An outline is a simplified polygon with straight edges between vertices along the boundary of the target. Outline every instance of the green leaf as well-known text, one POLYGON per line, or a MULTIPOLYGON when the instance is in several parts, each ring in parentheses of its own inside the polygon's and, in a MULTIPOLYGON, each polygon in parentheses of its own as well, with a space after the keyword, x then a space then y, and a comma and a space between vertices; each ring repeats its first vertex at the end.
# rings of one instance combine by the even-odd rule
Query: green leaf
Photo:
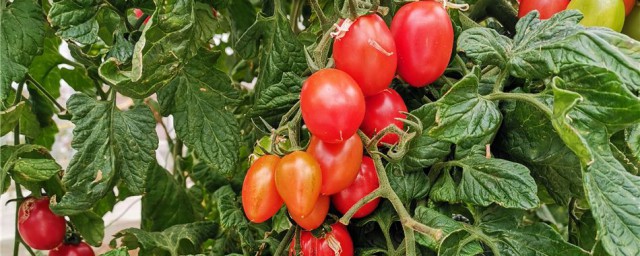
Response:
POLYGON ((372 222, 376 222, 384 234, 388 234, 391 232, 391 228, 394 223, 400 220, 398 216, 390 202, 386 200, 382 200, 382 201, 375 211, 370 215, 361 220, 357 225, 361 227, 368 223, 372 222))
POLYGON ((96 16, 101 7, 101 2, 97 0, 63 0, 58 2, 54 2, 49 12, 48 17, 52 25, 58 30, 57 34, 64 39, 73 40, 81 44, 87 45, 97 42, 99 26, 96 16))
POLYGON ((438 256, 449 256, 470 255, 468 256, 481 255, 484 251, 484 250, 478 241, 472 237, 465 231, 460 230, 452 233, 445 237, 440 246, 438 252, 438 256))
POLYGON ((202 50, 198 56, 191 59, 180 73, 164 88, 158 94, 162 113, 166 115, 172 114, 177 135, 204 160, 211 166, 223 174, 229 174, 238 161, 241 134, 235 117, 227 108, 238 102, 239 92, 232 86, 230 78, 224 73, 214 68, 210 68, 214 54, 202 50))
POLYGON ((399 173, 395 173, 396 171, 388 165, 386 169, 388 174, 389 182, 393 190, 398 196, 401 200, 405 207, 410 208, 412 200, 425 197, 429 191, 430 187, 429 177, 423 172, 399 173))
POLYGON ((120 247, 109 251, 103 254, 100 255, 102 256, 130 256, 128 252, 129 249, 125 246, 124 247, 120 247))
POLYGON ((260 116, 268 120, 279 118, 297 102, 302 79, 300 76, 307 68, 303 45, 293 32, 287 18, 283 15, 281 10, 276 10, 273 16, 266 17, 264 13, 260 13, 256 21, 238 40, 234 48, 244 59, 253 58, 259 54, 259 61, 260 71, 257 78, 254 97, 255 103, 250 116, 260 116))
MULTIPOLYGON (((533 177, 547 188, 547 190, 557 203, 566 205, 572 197, 583 198, 584 194, 581 178, 580 162, 576 155, 563 143, 544 113, 529 104, 517 101, 504 101, 501 105, 504 118, 502 126, 495 142, 492 146, 492 150, 496 151, 501 155, 507 155, 511 159, 528 167, 533 177)), ((550 107, 553 103, 552 96, 541 95, 538 99, 550 107)))
POLYGON ((202 210, 197 210, 196 207, 202 207, 187 191, 185 187, 181 186, 172 176, 169 172, 160 166, 156 164, 150 167, 145 182, 145 193, 142 199, 142 218, 141 229, 148 231, 161 231, 174 225, 193 222, 203 219, 198 213, 202 210))
POLYGON ((115 246, 115 239, 122 238, 121 246, 125 246, 131 249, 140 248, 140 255, 179 255, 199 253, 201 244, 207 240, 213 238, 216 234, 217 226, 216 222, 204 221, 173 226, 161 232, 149 232, 134 228, 129 228, 121 231, 114 235, 114 240, 110 243, 115 246))
POLYGON ((19 122, 21 116, 22 116, 25 109, 26 103, 23 101, 15 105, 10 107, 5 110, 0 112, 0 136, 3 136, 12 131, 19 122))
MULTIPOLYGON (((520 164, 501 159, 493 158, 488 159, 482 156, 473 156, 458 160, 452 161, 448 163, 463 169, 459 182, 455 189, 455 193, 460 200, 472 204, 486 206, 492 203, 496 203, 501 206, 510 208, 531 209, 537 207, 540 202, 537 196, 537 187, 527 168, 520 164)), ((434 185, 434 190, 441 189, 434 185)))
POLYGON ((479 69, 475 69, 458 82, 448 91, 446 95, 436 102, 437 110, 435 121, 437 125, 429 131, 430 135, 442 140, 457 144, 467 140, 490 139, 496 134, 501 122, 502 117, 496 104, 492 101, 483 98, 478 94, 479 74, 479 69))
POLYGON ((217 208, 220 215, 220 224, 222 228, 227 229, 233 229, 242 227, 246 227, 248 225, 248 221, 245 217, 243 212, 237 200, 237 196, 230 186, 224 186, 219 189, 213 193, 213 198, 217 198, 217 208))
POLYGON ((14 163, 12 173, 14 179, 20 183, 25 182, 37 182, 44 181, 49 179, 61 171, 62 168, 52 159, 34 159, 25 158, 21 159, 17 159, 14 163))
POLYGON ((590 211, 588 211, 581 216, 579 220, 575 222, 575 224, 570 232, 569 241, 572 243, 577 245, 586 250, 591 250, 595 245, 598 241, 596 239, 597 232, 598 227, 594 218, 590 211))
MULTIPOLYGON (((436 210, 422 206, 416 208, 414 217, 417 221, 426 225, 430 227, 436 228, 442 230, 443 237, 446 237, 453 233, 464 229, 462 223, 456 221, 447 216, 443 215, 436 210)), ((440 246, 438 241, 434 239, 430 236, 424 235, 420 233, 416 233, 416 242, 421 245, 425 246, 433 250, 437 250, 440 246)))
POLYGON ((103 63, 100 67, 99 72, 100 76, 108 82, 114 85, 117 90, 124 95, 136 98, 144 98, 156 92, 182 71, 185 62, 198 53, 198 49, 205 44, 213 37, 214 20, 208 5, 190 0, 171 0, 158 3, 155 11, 146 25, 141 37, 135 46, 131 66, 119 66, 119 60, 112 58, 103 63), (206 8, 206 12, 201 10, 206 8))
POLYGON ((42 53, 42 48, 45 32, 45 19, 40 6, 37 1, 31 0, 22 0, 24 1, 2 2, 8 4, 0 10, 0 59, 2 59, 2 65, 0 65, 0 100, 4 100, 7 96, 11 88, 12 80, 18 82, 23 80, 34 57, 42 53))
POLYGON ((482 27, 476 27, 464 31, 458 39, 458 51, 464 52, 466 56, 472 59, 477 63, 481 63, 483 66, 492 65, 504 68, 508 61, 513 47, 513 43, 511 39, 505 36, 501 35, 495 30, 482 27))
POLYGON ((136 105, 128 111, 122 111, 116 108, 114 102, 98 101, 84 94, 74 94, 68 101, 68 110, 73 116, 72 121, 75 125, 72 147, 78 151, 70 162, 68 169, 63 178, 64 183, 68 190, 59 204, 52 208, 57 214, 72 215, 91 208, 101 198, 107 194, 120 179, 132 193, 139 194, 143 192, 146 173, 150 165, 155 163, 155 150, 158 144, 158 139, 155 130, 155 121, 149 108, 144 105, 136 105))
POLYGON ((437 109, 434 103, 426 104, 415 110, 411 111, 411 114, 417 117, 421 121, 423 128, 422 135, 410 141, 406 155, 402 158, 401 163, 405 171, 421 170, 421 169, 432 165, 443 160, 450 153, 451 143, 439 140, 428 134, 428 130, 432 128, 435 124, 435 120, 437 109))
POLYGON ((117 31, 115 34, 115 42, 106 55, 107 60, 108 59, 113 57, 118 64, 123 64, 129 61, 133 54, 134 47, 134 43, 128 40, 124 37, 124 33, 117 31))
POLYGON ((8 188, 9 183, 9 179, 7 179, 7 173, 12 172, 16 162, 23 161, 30 161, 36 159, 52 159, 47 149, 41 145, 25 144, 20 145, 12 146, 2 146, 0 152, 2 152, 1 156, 0 161, 2 165, 2 169, 0 172, 0 193, 4 193, 8 188))
POLYGON ((220 172, 212 168, 205 163, 201 162, 194 166, 193 171, 191 177, 194 181, 202 185, 208 192, 212 193, 224 186, 230 184, 235 191, 240 191, 243 183, 244 177, 241 173, 232 173, 230 177, 222 175, 220 172))
POLYGON ((77 230, 82 236, 86 242, 93 246, 98 247, 101 245, 104 237, 104 233, 105 227, 102 217, 98 215, 92 211, 86 211, 79 214, 68 216, 71 222, 77 230))

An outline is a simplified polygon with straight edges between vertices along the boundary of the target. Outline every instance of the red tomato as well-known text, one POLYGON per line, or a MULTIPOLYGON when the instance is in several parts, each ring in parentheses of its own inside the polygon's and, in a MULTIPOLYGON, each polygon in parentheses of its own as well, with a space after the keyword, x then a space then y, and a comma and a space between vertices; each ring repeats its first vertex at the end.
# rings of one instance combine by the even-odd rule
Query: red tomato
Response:
MULTIPOLYGON (((379 187, 379 182, 374 163, 372 159, 365 156, 363 158, 361 167, 357 177, 351 186, 332 196, 332 201, 337 210, 343 214, 344 214, 358 201, 379 187)), ((380 199, 377 198, 365 205, 353 215, 353 218, 361 218, 366 216, 375 210, 379 203, 380 199)))
POLYGON ((242 189, 242 203, 244 211, 248 219, 255 223, 261 223, 272 217, 283 206, 283 201, 277 190, 275 180, 275 172, 276 166, 280 159, 277 155, 266 155, 259 158, 250 168, 246 174, 242 189))
MULTIPOLYGON (((328 232, 321 238, 314 237, 310 231, 302 231, 300 235, 300 244, 303 256, 350 256, 354 255, 353 243, 349 233, 345 226, 339 223, 331 224, 332 231, 328 232)), ((296 241, 295 236, 290 246, 289 255, 296 255, 295 246, 296 241)))
POLYGON ((295 221, 299 225, 303 228, 307 230, 312 230, 317 228, 321 226, 325 219, 327 215, 329 208, 330 202, 330 198, 327 196, 320 196, 312 212, 305 217, 301 217, 290 213, 290 215, 295 221))
POLYGON ((323 69, 310 76, 303 84, 300 96, 302 116, 310 132, 324 142, 335 143, 343 141, 351 137, 357 131, 364 116, 365 108, 364 97, 360 89, 354 80, 345 72, 335 69, 323 69))
POLYGON ((54 248, 61 244, 65 238, 66 228, 66 222, 64 218, 53 213, 49 207, 50 203, 48 197, 43 197, 39 199, 29 197, 19 206, 18 221, 18 231, 24 242, 32 248, 40 250, 49 250, 54 248))
MULTIPOLYGON (((142 17, 144 13, 143 12, 142 10, 136 8, 135 10, 134 8, 134 13, 136 17, 137 18, 138 18, 142 17)), ((150 17, 149 15, 144 21, 143 24, 147 24, 148 20, 149 22, 150 17)))
POLYGON ((296 151, 282 158, 276 166, 275 175, 275 181, 277 190, 284 201, 290 213, 302 217, 309 215, 314 209, 320 193, 322 178, 322 173, 319 165, 311 155, 305 152, 300 151, 296 151))
POLYGON ((80 242, 80 243, 75 245, 73 244, 63 244, 56 248, 50 251, 49 252, 49 256, 95 256, 94 252, 90 246, 84 242, 80 242))
POLYGON ((533 10, 537 10, 540 14, 540 19, 548 19, 553 16, 553 15, 566 9, 570 1, 568 0, 521 0, 519 6, 518 17, 521 18, 533 10))
MULTIPOLYGON (((394 124, 402 130, 404 126, 403 122, 394 119, 397 118, 406 118, 406 115, 400 112, 408 112, 407 107, 402 98, 395 90, 388 88, 378 94, 365 98, 365 116, 360 128, 367 136, 371 137, 381 130, 392 124, 394 124)), ((389 144, 396 144, 400 138, 395 134, 388 134, 382 138, 381 142, 389 144)))
POLYGON ((369 14, 356 19, 342 38, 336 38, 333 47, 333 57, 337 69, 344 71, 352 77, 360 87, 365 96, 373 95, 388 87, 395 75, 397 63, 397 58, 396 47, 390 31, 383 19, 376 14, 369 14))
POLYGON ((636 0, 624 0, 625 10, 625 15, 629 15, 633 9, 636 4, 636 0))
POLYGON ((411 85, 417 87, 421 87, 431 83, 438 79, 444 72, 448 64, 453 48, 453 41, 454 37, 452 24, 448 15, 442 4, 434 1, 423 1, 419 2, 412 2, 401 7, 393 18, 391 26, 391 31, 395 41, 398 54, 398 73, 402 79, 411 85))
POLYGON ((320 165, 322 172, 322 181, 321 194, 328 195, 336 193, 349 186, 356 178, 362 160, 363 148, 362 142, 358 134, 354 134, 346 141, 339 143, 327 143, 323 142, 315 136, 312 135, 307 152, 313 156, 320 165))

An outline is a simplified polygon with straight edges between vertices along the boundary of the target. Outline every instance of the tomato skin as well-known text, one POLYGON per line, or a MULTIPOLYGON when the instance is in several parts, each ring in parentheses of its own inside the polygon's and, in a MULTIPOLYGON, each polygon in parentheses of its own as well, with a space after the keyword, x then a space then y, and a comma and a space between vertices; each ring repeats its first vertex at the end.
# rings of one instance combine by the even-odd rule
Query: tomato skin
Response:
POLYGON ((363 144, 358 134, 354 134, 346 141, 339 143, 326 143, 312 135, 307 152, 313 156, 320 165, 322 172, 322 180, 321 195, 328 195, 334 194, 349 186, 355 179, 358 173, 362 159, 363 151, 363 144))
MULTIPOLYGON (((345 226, 339 223, 335 223, 331 225, 332 230, 326 234, 321 238, 314 237, 310 231, 302 231, 300 235, 300 243, 303 256, 350 256, 354 255, 353 242, 349 233, 345 226), (341 252, 338 254, 330 247, 330 243, 339 244, 341 252)), ((289 249, 289 255, 291 256, 296 255, 295 250, 295 245, 296 241, 294 236, 289 249)))
POLYGON ((341 142, 351 137, 357 131, 364 116, 365 106, 363 94, 356 82, 345 72, 335 69, 323 69, 310 76, 303 84, 300 96, 302 116, 310 132, 321 140, 328 143, 334 143, 341 142))
POLYGON ((540 14, 540 19, 550 19, 553 15, 566 9, 570 1, 568 0, 521 0, 519 6, 518 17, 521 18, 533 10, 537 10, 540 14))
POLYGON ((63 244, 56 248, 50 251, 48 255, 51 256, 95 256, 95 254, 93 250, 89 245, 84 242, 80 243, 76 245, 70 244, 63 244))
MULTIPOLYGON (((360 128, 367 136, 372 137, 379 131, 392 124, 393 124, 402 129, 404 128, 404 123, 394 119, 399 118, 405 119, 406 115, 400 112, 408 112, 407 107, 402 98, 395 90, 388 88, 378 94, 365 98, 365 117, 360 128)), ((382 138, 381 142, 389 144, 396 144, 400 138, 395 134, 388 134, 382 138)))
POLYGON ((22 203, 19 208, 18 217, 18 231, 24 242, 32 248, 39 250, 49 250, 56 247, 62 243, 65 237, 66 229, 66 222, 64 217, 56 215, 49 208, 50 203, 48 197, 44 197, 37 199, 32 197, 28 197, 22 203))
MULTIPOLYGON (((333 204, 338 211, 344 214, 358 201, 379 187, 379 182, 378 177, 373 160, 371 158, 364 156, 358 176, 351 186, 332 196, 332 200, 333 204)), ((377 198, 365 205, 353 215, 353 218, 361 218, 367 216, 375 210, 379 203, 380 199, 377 198)))
POLYGON ((638 8, 634 8, 632 12, 626 17, 624 27, 622 31, 625 34, 636 40, 640 41, 640 7, 636 7, 638 8))
POLYGON ((398 65, 397 72, 403 80, 415 87, 422 87, 435 81, 443 74, 449 62, 453 48, 454 33, 452 24, 448 15, 442 4, 434 1, 421 1, 407 4, 401 7, 393 18, 391 25, 391 31, 395 41, 398 54, 398 65))
POLYGON ((277 190, 275 180, 275 171, 277 164, 280 160, 279 156, 271 155, 265 155, 256 160, 249 169, 245 177, 242 188, 242 203, 244 211, 248 219, 255 223, 260 223, 267 220, 277 213, 284 203, 277 190))
POLYGON ((330 200, 329 196, 320 196, 317 201, 312 212, 305 217, 301 217, 297 215, 289 213, 294 220, 297 224, 306 230, 312 230, 317 228, 321 226, 325 219, 328 213, 330 204, 330 200))
MULTIPOLYGON (((136 8, 135 10, 134 8, 134 13, 136 17, 137 18, 138 18, 142 17, 144 13, 143 12, 142 10, 136 8)), ((148 20, 149 22, 150 17, 149 15, 144 21, 143 24, 147 24, 148 20)))
POLYGON ((319 165, 311 155, 302 151, 296 151, 283 157, 276 166, 275 175, 275 181, 277 190, 285 203, 290 213, 297 216, 304 217, 310 214, 313 210, 320 194, 322 178, 322 173, 319 165))
POLYGON ((625 10, 625 15, 627 15, 628 16, 634 8, 636 4, 636 0, 624 0, 625 10))
POLYGON ((395 75, 398 57, 397 56, 395 43, 390 31, 383 19, 376 14, 368 14, 370 15, 361 16, 356 19, 342 38, 334 39, 333 52, 333 57, 337 69, 344 71, 352 77, 360 87, 365 96, 373 95, 388 87, 395 75), (385 52, 380 51, 372 46, 370 42, 376 42, 385 52))
POLYGON ((624 24, 625 14, 625 8, 623 0, 572 0, 566 9, 575 9, 580 11, 584 14, 584 18, 579 23, 586 27, 594 26, 607 27, 620 33, 624 24))

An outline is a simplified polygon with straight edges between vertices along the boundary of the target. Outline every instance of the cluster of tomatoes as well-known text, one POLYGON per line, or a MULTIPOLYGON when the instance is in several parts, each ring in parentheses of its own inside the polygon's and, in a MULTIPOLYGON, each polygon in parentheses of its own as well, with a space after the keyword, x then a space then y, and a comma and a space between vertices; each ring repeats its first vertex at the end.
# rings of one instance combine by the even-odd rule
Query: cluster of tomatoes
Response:
POLYGON ((64 217, 55 214, 49 209, 50 201, 48 197, 35 198, 33 197, 28 197, 21 203, 18 213, 18 231, 25 244, 34 249, 41 250, 49 250, 49 256, 93 256, 95 255, 91 247, 84 242, 82 242, 74 235, 69 239, 65 241, 66 231, 66 222, 64 217))
MULTIPOLYGON (((353 21, 347 19, 340 22, 334 35, 333 56, 336 68, 328 68, 317 71, 303 83, 300 98, 300 106, 303 120, 312 136, 306 151, 295 151, 281 158, 274 155, 266 155, 257 159, 247 172, 242 189, 242 201, 245 213, 252 222, 260 223, 269 219, 285 204, 292 219, 305 230, 301 235, 301 248, 304 255, 339 255, 353 255, 353 247, 351 239, 345 227, 339 223, 331 224, 331 231, 316 238, 308 231, 318 228, 325 222, 331 201, 337 211, 344 214, 361 199, 379 187, 379 182, 374 161, 363 153, 363 143, 357 133, 358 128, 370 138, 393 124, 403 130, 403 124, 399 119, 405 118, 406 106, 400 95, 389 86, 396 75, 412 86, 421 87, 433 82, 443 74, 449 61, 453 46, 453 28, 449 17, 442 4, 432 1, 408 3, 400 8, 393 19, 390 29, 378 14, 370 14, 359 17, 353 21)), ((373 212, 379 203, 379 199, 375 199, 356 211, 352 218, 362 218, 373 212)), ((392 145, 398 143, 400 137, 390 132, 380 139, 380 144, 392 145)))
POLYGON ((581 11, 584 17, 580 24, 587 26, 592 26, 607 27, 619 32, 622 32, 635 39, 640 41, 640 7, 636 7, 636 0, 540 0, 519 0, 520 4, 518 17, 522 17, 533 10, 537 10, 540 14, 540 19, 547 19, 557 13, 567 9, 575 9, 581 11))

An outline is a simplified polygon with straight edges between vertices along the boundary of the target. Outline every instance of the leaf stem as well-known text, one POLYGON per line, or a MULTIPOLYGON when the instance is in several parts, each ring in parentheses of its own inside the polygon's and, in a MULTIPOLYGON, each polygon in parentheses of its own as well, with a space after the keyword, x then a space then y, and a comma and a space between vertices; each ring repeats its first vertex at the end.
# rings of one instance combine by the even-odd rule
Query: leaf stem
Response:
POLYGON ((457 54, 456 53, 454 59, 458 65, 458 67, 459 65, 464 72, 463 76, 469 73, 468 67, 467 69, 466 64, 462 58, 457 54))
MULTIPOLYGON (((18 104, 22 99, 22 94, 24 87, 25 82, 23 82, 19 84, 17 89, 13 104, 14 106, 18 104)), ((14 145, 16 145, 20 144, 20 126, 19 119, 14 129, 14 145)))
POLYGON ((552 117, 552 110, 546 105, 535 98, 532 94, 522 93, 512 93, 496 92, 483 97, 486 99, 491 100, 514 100, 526 102, 534 106, 546 114, 549 119, 553 118, 552 117))
POLYGON ((322 28, 324 29, 329 23, 328 19, 327 18, 323 12, 318 2, 318 0, 309 0, 311 6, 313 11, 315 12, 320 22, 322 28))
POLYGON ((284 250, 289 246, 289 242, 292 238, 294 234, 295 230, 295 228, 290 228, 285 235, 276 249, 274 255, 278 256, 279 255, 284 255, 284 250))
POLYGON ((300 13, 303 6, 303 0, 294 0, 291 5, 290 19, 290 23, 291 29, 294 33, 294 34, 298 34, 300 31, 298 28, 298 18, 300 17, 300 13))
POLYGON ((362 207, 368 203, 382 196, 382 189, 378 188, 373 191, 362 198, 358 201, 341 217, 339 221, 343 224, 345 225, 349 225, 349 223, 354 214, 362 207))
POLYGON ((358 17, 357 12, 357 0, 347 0, 348 2, 348 4, 349 18, 354 21, 358 17))
POLYGON ((27 80, 33 84, 37 90, 41 93, 53 104, 58 108, 60 112, 64 112, 67 110, 62 106, 61 106, 53 96, 38 82, 29 74, 27 74, 27 80))
POLYGON ((493 88, 493 92, 496 93, 501 92, 503 88, 505 81, 509 74, 509 72, 507 68, 505 68, 501 70, 499 75, 494 84, 493 88))

